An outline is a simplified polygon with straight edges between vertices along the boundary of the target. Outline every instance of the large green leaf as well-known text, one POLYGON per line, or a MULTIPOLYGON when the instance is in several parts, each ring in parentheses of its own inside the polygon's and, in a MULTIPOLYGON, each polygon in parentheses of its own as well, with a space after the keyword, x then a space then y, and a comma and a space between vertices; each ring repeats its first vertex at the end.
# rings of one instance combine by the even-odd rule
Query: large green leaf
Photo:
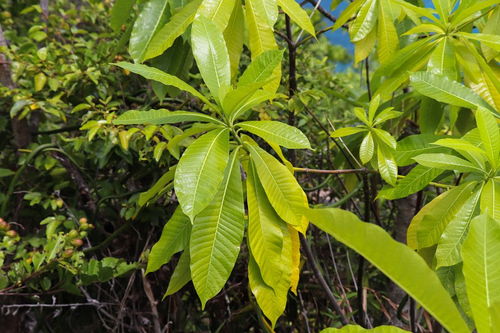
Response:
POLYGON ((190 263, 190 259, 189 248, 186 248, 180 257, 175 269, 171 276, 167 290, 163 297, 171 295, 175 293, 179 290, 191 280, 190 263))
POLYGON ((238 148, 231 155, 225 171, 225 176, 217 193, 212 197, 213 201, 202 211, 196 217, 193 224, 190 241, 190 266, 192 280, 203 307, 207 301, 220 291, 229 277, 238 256, 245 226, 243 195, 240 166, 238 158, 238 148))
POLYGON ((452 155, 440 153, 436 153, 434 154, 425 154, 419 155, 413 158, 416 162, 422 165, 429 167, 442 169, 447 170, 456 170, 460 172, 472 172, 481 173, 484 171, 477 167, 468 161, 458 157, 452 155))
POLYGON ((273 27, 274 23, 270 18, 267 12, 266 5, 264 0, 249 0, 245 2, 245 10, 247 27, 249 32, 248 36, 249 40, 249 45, 253 58, 254 58, 265 51, 278 48, 274 36, 273 27))
POLYGON ((222 101, 227 90, 231 83, 231 75, 229 55, 227 49, 222 33, 213 22, 202 16, 198 16, 193 23, 191 36, 193 53, 200 72, 207 86, 216 100, 222 101))
POLYGON ((185 32, 188 27, 193 21, 197 10, 202 0, 193 0, 185 5, 181 10, 171 17, 167 23, 154 35, 145 52, 144 59, 145 60, 159 56, 166 50, 172 46, 175 40, 185 32))
POLYGON ((286 148, 293 149, 311 149, 309 141, 305 135, 298 129, 294 127, 278 121, 247 121, 238 123, 236 125, 244 130, 254 134, 263 138, 264 140, 273 142, 286 148))
POLYGON ((378 197, 387 199, 392 200, 406 197, 425 188, 427 185, 444 171, 436 168, 430 168, 419 165, 417 165, 401 180, 397 184, 394 188, 385 189, 379 192, 378 197))
POLYGON ((157 125, 184 122, 209 122, 221 125, 225 125, 222 122, 208 115, 200 113, 187 111, 171 111, 164 109, 156 109, 158 110, 140 111, 132 110, 124 113, 112 122, 117 125, 153 124, 157 125))
POLYGON ((468 182, 443 193, 424 206, 412 220, 407 232, 407 243, 411 248, 420 249, 432 246, 437 244, 443 232, 448 224, 456 215, 468 198, 470 198, 477 183, 473 182, 468 182))
POLYGON ((209 19, 216 24, 220 31, 224 31, 229 21, 235 5, 236 0, 203 0, 202 4, 198 10, 198 15, 203 16, 209 19))
POLYGON ((135 62, 143 62, 146 51, 149 46, 153 36, 165 20, 168 7, 168 0, 148 0, 145 4, 137 18, 134 24, 130 39, 129 52, 135 62))
POLYGON ((239 79, 238 83, 238 87, 243 86, 250 84, 259 82, 263 82, 269 79, 273 73, 276 67, 281 64, 281 62, 283 55, 283 50, 269 50, 262 53, 256 57, 249 65, 239 79))
POLYGON ((251 158, 255 165, 257 173, 269 200, 280 217, 285 221, 293 225, 300 225, 302 222, 302 213, 297 211, 307 205, 304 202, 304 192, 291 172, 271 155, 259 147, 252 144, 246 144, 246 148, 250 152, 251 158))
POLYGON ((111 11, 110 18, 110 25, 112 29, 116 32, 120 31, 121 26, 126 23, 130 16, 130 13, 136 0, 117 0, 114 4, 111 11))
POLYGON ((278 4, 281 8, 293 21, 310 34, 314 36, 315 34, 315 30, 313 25, 308 15, 302 7, 294 0, 277 0, 278 4))
POLYGON ((500 221, 483 214, 477 217, 472 221, 469 233, 462 247, 463 267, 463 271, 467 288, 467 295, 471 306, 475 324, 479 333, 497 332, 498 328, 493 325, 493 318, 489 315, 492 308, 500 303, 500 257, 498 254, 500 250, 500 221))
POLYGON ((147 79, 157 81, 165 85, 169 86, 173 86, 181 90, 186 91, 198 98, 213 109, 217 109, 210 101, 195 89, 185 82, 174 76, 166 73, 156 68, 155 68, 140 64, 133 64, 125 62, 120 62, 115 64, 120 67, 142 76, 147 79))
POLYGON ((178 206, 169 221, 165 225, 159 240, 152 248, 148 258, 148 262, 146 274, 157 270, 164 264, 168 263, 171 259, 172 255, 185 249, 188 245, 191 232, 191 224, 189 218, 183 213, 181 208, 178 206))
POLYGON ((500 132, 499 127, 496 120, 492 114, 484 109, 480 108, 475 112, 476 121, 479 132, 483 146, 486 152, 491 164, 494 168, 498 165, 499 161, 500 147, 500 132))
POLYGON ((352 42, 356 42, 361 40, 365 38, 375 26, 377 22, 377 18, 378 14, 377 9, 377 0, 366 0, 361 7, 356 18, 351 25, 349 30, 352 42))
POLYGON ((319 333, 363 333, 367 332, 374 333, 404 333, 410 331, 403 330, 395 326, 379 326, 372 329, 366 329, 360 326, 356 325, 347 325, 341 328, 328 328, 324 329, 319 333))
POLYGON ((461 248, 467 234, 471 221, 476 214, 479 206, 479 201, 481 190, 477 190, 470 196, 446 227, 438 243, 435 256, 437 261, 437 268, 444 266, 452 266, 461 262, 462 260, 460 253, 461 248))
POLYGON ((378 0, 378 26, 377 30, 378 44, 378 58, 381 63, 387 62, 394 54, 397 51, 399 42, 398 34, 391 15, 392 9, 392 4, 391 0, 378 0))
POLYGON ((268 200, 256 173, 253 163, 249 163, 247 174, 247 192, 248 214, 248 243, 252 256, 259 268, 261 277, 265 284, 272 288, 279 285, 282 273, 282 267, 281 256, 283 248, 283 233, 281 227, 285 222, 278 216, 268 200))
POLYGON ((457 75, 456 63, 455 50, 452 41, 450 37, 443 37, 439 42, 432 54, 429 60, 428 69, 433 73, 442 75, 452 80, 455 80, 457 75))
POLYGON ((438 277, 420 256, 405 245, 392 239, 388 233, 378 226, 362 222, 352 213, 339 209, 309 209, 307 215, 311 222, 363 256, 404 290, 441 323, 448 331, 456 333, 463 332, 470 332, 454 303, 442 285, 438 277))
POLYGON ((203 135, 193 142, 186 150, 179 161, 175 174, 174 185, 177 197, 184 213, 193 221, 195 216, 203 210, 212 201, 213 197, 224 177, 223 171, 227 165, 229 149, 229 129, 215 129, 203 135))
POLYGON ((230 60, 231 74, 233 78, 238 72, 241 55, 243 51, 243 47, 245 36, 245 25, 244 14, 242 5, 238 2, 234 7, 231 15, 225 30, 224 31, 224 37, 228 51, 230 60))
POLYGON ((419 72, 411 75, 411 82, 414 88, 420 93, 444 103, 474 109, 478 107, 491 108, 488 104, 470 89, 455 81, 449 79, 444 76, 435 74, 428 72, 419 72))

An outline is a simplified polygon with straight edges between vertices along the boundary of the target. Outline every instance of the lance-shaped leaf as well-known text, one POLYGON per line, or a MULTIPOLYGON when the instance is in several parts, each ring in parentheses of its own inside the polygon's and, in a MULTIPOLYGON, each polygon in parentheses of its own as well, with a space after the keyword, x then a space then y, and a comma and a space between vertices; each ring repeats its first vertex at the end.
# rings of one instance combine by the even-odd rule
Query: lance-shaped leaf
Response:
POLYGON ((227 165, 229 149, 229 129, 217 129, 209 132, 196 139, 186 150, 179 161, 175 174, 174 185, 177 197, 184 213, 193 221, 195 216, 199 213, 212 201, 213 197, 224 177, 223 171, 227 165))
POLYGON ((452 9, 455 2, 455 0, 432 0, 433 3, 435 8, 442 20, 446 22, 448 21, 448 17, 452 9))
POLYGON ((242 112, 246 109, 248 104, 255 96, 259 94, 262 90, 258 90, 266 84, 266 82, 256 82, 245 85, 239 86, 235 89, 228 92, 222 102, 222 108, 224 113, 230 117, 234 115, 242 112))
POLYGON ((146 51, 149 46, 153 36, 160 27, 165 22, 165 13, 167 12, 168 4, 168 0, 148 0, 145 4, 135 22, 133 28, 130 39, 129 52, 135 62, 141 62, 145 60, 144 58, 146 51))
POLYGON ((281 64, 281 62, 283 55, 283 50, 269 50, 262 53, 256 57, 249 65, 239 79, 238 83, 238 87, 259 82, 264 82, 270 78, 274 71, 277 66, 281 64))
POLYGON ((442 137, 431 134, 421 134, 419 135, 412 135, 405 138, 398 142, 397 147, 395 154, 396 159, 398 166, 406 166, 414 163, 413 157, 426 153, 432 153, 443 152, 444 149, 440 147, 431 144, 442 137))
POLYGON ((422 165, 429 167, 437 168, 447 170, 456 170, 460 172, 470 172, 483 173, 483 170, 474 165, 468 161, 458 157, 452 155, 440 153, 434 154, 425 154, 419 155, 413 158, 416 162, 422 165))
POLYGON ((462 260, 460 253, 462 245, 467 235, 471 221, 477 214, 479 206, 479 201, 481 190, 477 190, 467 200, 460 209, 452 220, 447 225, 438 243, 435 256, 437 261, 437 268, 445 266, 452 266, 461 262, 462 260))
POLYGON ((185 5, 182 9, 170 18, 168 22, 154 35, 145 52, 144 60, 156 57, 162 54, 166 50, 172 46, 175 40, 185 32, 188 27, 193 21, 197 10, 202 0, 193 0, 185 5))
POLYGON ((349 32, 351 37, 351 41, 355 42, 359 41, 363 39, 374 29, 377 22, 377 15, 378 17, 377 8, 377 0, 367 0, 361 7, 356 18, 352 24, 351 24, 349 32))
POLYGON ((487 46, 497 51, 500 51, 500 41, 498 36, 497 35, 478 33, 473 33, 459 32, 458 34, 467 38, 479 41, 483 43, 487 46))
POLYGON ((491 179, 486 182, 483 188, 483 190, 481 194, 480 205, 481 210, 482 214, 488 214, 494 219, 500 219, 500 180, 491 179))
MULTIPOLYGON (((249 97, 243 100, 243 103, 238 103, 232 110, 229 119, 231 123, 235 121, 247 111, 256 106, 268 100, 272 99, 276 94, 265 90, 259 90, 249 97)), ((238 91, 240 89, 244 89, 252 85, 249 85, 244 87, 238 88, 234 91, 238 91)), ((228 99, 232 92, 227 94, 228 99)), ((263 87, 266 88, 268 87, 263 87)))
POLYGON ((373 137, 371 132, 368 132, 363 139, 360 146, 359 153, 360 158, 362 163, 365 164, 369 162, 372 158, 374 154, 375 148, 373 137))
POLYGON ((335 30, 339 28, 345 24, 349 19, 355 15, 355 14, 364 3, 366 1, 362 0, 355 0, 349 4, 341 13, 334 25, 332 30, 335 30))
POLYGON ((142 207, 143 206, 155 197, 163 192, 167 186, 173 179, 175 174, 175 170, 176 166, 173 166, 163 175, 156 182, 151 188, 144 192, 140 193, 138 201, 138 205, 142 207))
POLYGON ((249 32, 249 43, 250 49, 254 58, 265 51, 269 50, 276 49, 277 45, 274 37, 273 28, 274 23, 268 13, 265 2, 264 0, 248 0, 245 4, 245 10, 247 25, 249 32))
POLYGON ((181 255, 174 271, 171 276, 167 290, 163 297, 164 298, 175 293, 188 283, 191 279, 190 264, 190 257, 189 248, 186 248, 181 255))
POLYGON ((411 75, 411 82, 413 86, 419 93, 437 100, 441 102, 473 109, 480 107, 491 109, 489 105, 469 88, 455 81, 449 79, 444 76, 435 74, 428 72, 418 72, 411 75))
POLYGON ((283 245, 283 233, 281 227, 284 223, 275 211, 269 202, 256 173, 253 163, 249 163, 247 174, 247 192, 248 214, 248 241, 250 250, 254 259, 260 270, 260 275, 265 284, 271 287, 279 285, 281 276, 282 266, 281 260, 283 245))
POLYGON ((495 167, 498 165, 498 161, 500 152, 500 133, 498 125, 496 120, 491 113, 480 107, 475 113, 476 121, 479 132, 483 146, 487 154, 489 160, 492 166, 495 167))
POLYGON ((185 82, 178 78, 172 75, 166 73, 156 68, 155 68, 140 64, 133 64, 125 62, 120 62, 115 64, 120 67, 142 76, 147 79, 153 80, 161 83, 168 86, 172 86, 184 91, 186 91, 198 98, 213 109, 216 110, 217 108, 205 97, 195 89, 185 82))
POLYGON ((452 42, 450 37, 443 37, 440 41, 433 52, 429 60, 428 69, 433 73, 437 74, 442 75, 452 80, 455 80, 457 75, 456 63, 455 50, 452 42))
POLYGON ((467 288, 467 294, 474 318, 476 328, 480 333, 496 332, 498 327, 493 326, 493 319, 490 315, 492 308, 500 303, 500 256, 498 256, 500 249, 500 221, 493 219, 484 214, 477 217, 472 221, 469 233, 462 247, 463 267, 463 271, 467 288))
POLYGON ((225 171, 225 176, 217 193, 211 198, 215 199, 202 211, 196 217, 193 224, 190 241, 190 266, 193 283, 203 307, 208 300, 216 295, 223 287, 229 277, 238 256, 245 226, 243 195, 240 166, 238 158, 238 148, 231 155, 225 171))
POLYGON ((434 168, 430 168, 419 165, 417 165, 401 180, 397 184, 394 188, 385 189, 379 192, 378 197, 393 200, 406 197, 423 189, 432 181, 438 176, 443 173, 443 170, 434 168))
POLYGON ((470 332, 455 304, 442 285, 438 277, 420 256, 405 245, 392 239, 386 231, 375 225, 362 222, 352 213, 339 209, 309 209, 307 216, 314 224, 363 256, 404 290, 432 315, 450 332, 470 332))
POLYGON ((472 194, 477 183, 473 182, 468 182, 443 193, 424 206, 412 220, 407 232, 407 243, 411 248, 420 249, 435 245, 439 240, 448 223, 453 219, 466 201, 472 194))
POLYGON ((157 109, 159 110, 139 111, 133 110, 125 112, 112 122, 117 125, 155 124, 156 125, 184 122, 209 122, 221 125, 225 125, 222 122, 208 115, 200 113, 187 111, 171 111, 164 109, 157 109))
POLYGON ((406 333, 410 331, 403 330, 397 327, 393 326, 387 326, 385 325, 376 327, 372 329, 366 329, 361 326, 355 325, 347 325, 341 328, 329 328, 323 329, 320 333, 367 333, 406 333))
POLYGON ((197 13, 198 15, 203 16, 207 18, 216 24, 220 31, 224 31, 229 21, 235 5, 236 0, 203 0, 203 1, 197 13))
POLYGON ((276 121, 248 121, 244 122, 241 122, 235 125, 246 131, 254 134, 263 138, 264 140, 273 142, 286 148, 293 149, 311 149, 309 141, 305 135, 298 129, 292 126, 276 121))
POLYGON ((231 74, 229 56, 222 32, 217 27, 213 22, 202 16, 198 16, 193 23, 191 35, 193 53, 200 72, 207 86, 216 100, 222 101, 227 90, 231 83, 231 74))
POLYGON ((123 24, 125 24, 129 18, 132 8, 136 1, 137 0, 116 0, 111 10, 110 19, 110 25, 114 32, 118 32, 123 24))
POLYGON ((229 54, 231 71, 231 76, 233 77, 237 74, 239 66, 241 55, 243 51, 243 47, 245 35, 245 25, 244 14, 242 5, 238 2, 234 7, 231 16, 224 32, 224 37, 229 54))
POLYGON ((285 13, 297 24, 304 30, 310 34, 314 36, 315 34, 315 30, 313 25, 306 11, 294 0, 277 0, 278 4, 285 13))
POLYGON ((397 165, 393 156, 392 151, 386 148, 379 144, 377 146, 377 162, 379 171, 382 178, 389 184, 394 185, 396 182, 398 170, 397 169, 397 165))
POLYGON ((188 246, 191 229, 191 224, 189 218, 183 213, 181 208, 178 206, 169 221, 165 225, 159 240, 152 248, 148 258, 148 262, 146 274, 156 271, 164 264, 168 263, 171 259, 172 255, 183 250, 188 246))
POLYGON ((398 48, 399 41, 398 34, 391 15, 392 11, 392 2, 389 0, 378 0, 378 27, 377 31, 378 35, 378 57, 381 63, 384 63, 388 61, 396 51, 398 48))
POLYGON ((307 206, 303 199, 304 194, 302 189, 293 175, 288 169, 271 155, 257 146, 250 144, 245 144, 250 154, 256 168, 257 173, 269 200, 276 211, 281 218, 288 223, 294 225, 300 225, 302 222, 302 215, 298 210, 303 207, 307 206))

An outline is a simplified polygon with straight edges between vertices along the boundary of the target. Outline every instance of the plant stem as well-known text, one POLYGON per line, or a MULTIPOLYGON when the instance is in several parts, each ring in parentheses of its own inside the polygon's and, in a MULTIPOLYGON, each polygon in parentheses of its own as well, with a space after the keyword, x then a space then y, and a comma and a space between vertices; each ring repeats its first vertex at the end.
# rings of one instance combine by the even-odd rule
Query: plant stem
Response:
POLYGON ((297 172, 311 173, 328 174, 342 174, 363 173, 374 173, 375 171, 364 168, 360 169, 344 169, 332 170, 318 169, 302 168, 294 167, 294 171, 297 172))

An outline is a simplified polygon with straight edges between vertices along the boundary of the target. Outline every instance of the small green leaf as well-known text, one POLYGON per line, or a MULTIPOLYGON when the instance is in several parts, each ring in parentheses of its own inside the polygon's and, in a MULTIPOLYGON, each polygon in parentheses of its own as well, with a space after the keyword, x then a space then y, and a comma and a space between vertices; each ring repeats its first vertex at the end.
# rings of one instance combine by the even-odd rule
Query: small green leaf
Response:
POLYGON ((250 64, 239 79, 238 83, 238 87, 258 82, 263 82, 268 80, 271 76, 276 67, 281 64, 281 62, 283 55, 283 50, 268 50, 257 56, 250 64))
POLYGON ((315 30, 313 25, 306 11, 294 0, 277 0, 278 4, 285 13, 297 24, 304 30, 310 34, 314 36, 315 34, 315 30))
POLYGON ((429 167, 442 169, 447 170, 456 170, 460 172, 469 172, 484 173, 484 171, 466 160, 452 155, 440 153, 436 153, 434 154, 425 154, 419 155, 413 158, 416 162, 422 165, 429 167))
POLYGON ((430 168, 419 165, 417 165, 393 188, 385 189, 379 192, 378 197, 387 199, 392 200, 398 199, 406 197, 423 189, 432 181, 438 176, 443 173, 443 170, 434 168, 430 168))
POLYGON ((221 125, 225 125, 222 122, 208 115, 196 112, 182 111, 171 111, 164 109, 157 109, 159 110, 139 111, 133 110, 127 111, 114 120, 112 124, 121 125, 151 124, 158 125, 185 122, 209 122, 221 125))
POLYGON ((364 164, 368 163, 372 158, 374 154, 375 148, 373 137, 371 132, 368 132, 366 136, 363 139, 360 146, 360 149, 359 153, 361 161, 364 164))
POLYGON ((378 168, 381 176, 385 181, 391 185, 395 185, 397 177, 398 171, 396 162, 390 150, 380 145, 377 145, 377 156, 378 168))
POLYGON ((344 127, 346 128, 341 128, 331 133, 330 136, 334 138, 343 137, 355 134, 362 132, 366 132, 367 130, 366 128, 354 127, 344 127))
POLYGON ((167 290, 163 297, 164 298, 177 292, 191 280, 190 259, 189 248, 187 247, 181 255, 174 271, 171 276, 167 290))
POLYGON ((244 122, 241 122, 235 125, 244 130, 259 136, 263 138, 264 140, 273 142, 286 148, 293 149, 311 149, 310 143, 306 136, 298 129, 294 127, 278 121, 248 121, 244 122))

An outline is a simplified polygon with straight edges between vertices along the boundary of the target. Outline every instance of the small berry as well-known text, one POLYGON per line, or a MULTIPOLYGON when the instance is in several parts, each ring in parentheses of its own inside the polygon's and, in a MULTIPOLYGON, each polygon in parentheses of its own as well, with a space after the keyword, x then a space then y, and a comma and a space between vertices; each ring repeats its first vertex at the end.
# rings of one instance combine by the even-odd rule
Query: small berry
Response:
POLYGON ((4 220, 1 217, 0 220, 0 230, 5 231, 9 230, 10 228, 10 227, 9 223, 4 220))
POLYGON ((85 238, 87 236, 87 232, 85 231, 81 231, 79 235, 81 238, 85 238))
POLYGON ((78 231, 76 230, 72 230, 66 235, 71 239, 73 239, 78 237, 79 235, 78 231))
POLYGON ((71 249, 66 249, 63 253, 63 257, 65 258, 69 258, 73 255, 74 251, 71 249))
POLYGON ((79 219, 79 223, 82 224, 87 224, 88 222, 87 218, 83 217, 79 219))
POLYGON ((16 238, 14 237, 18 236, 18 233, 14 230, 10 230, 6 232, 6 235, 11 238, 16 238))
POLYGON ((76 238, 78 239, 73 239, 71 242, 72 245, 76 247, 79 247, 83 245, 83 241, 84 240, 80 239, 76 238))

